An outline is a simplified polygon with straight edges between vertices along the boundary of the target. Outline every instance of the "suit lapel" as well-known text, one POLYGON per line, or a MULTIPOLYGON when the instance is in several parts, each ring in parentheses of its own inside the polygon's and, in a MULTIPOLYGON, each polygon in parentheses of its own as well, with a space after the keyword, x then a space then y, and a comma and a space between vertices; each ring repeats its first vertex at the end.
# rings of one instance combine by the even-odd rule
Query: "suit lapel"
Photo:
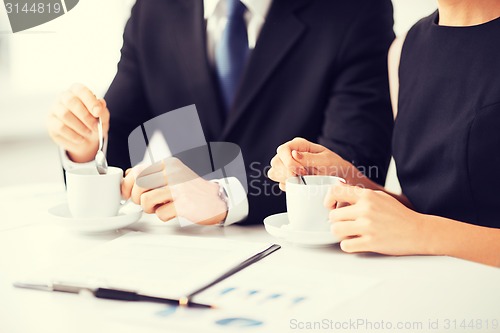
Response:
POLYGON ((257 95, 277 67, 301 36, 305 29, 304 25, 295 15, 295 11, 300 7, 306 4, 308 0, 274 0, 267 17, 266 22, 263 27, 256 45, 249 60, 243 79, 236 97, 235 104, 229 115, 223 131, 222 138, 226 137, 233 128, 239 119, 247 110, 250 103, 257 95))
MULTIPOLYGON (((199 116, 205 131, 205 137, 209 140, 214 140, 218 138, 223 129, 224 119, 224 111, 222 107, 219 95, 217 83, 207 58, 206 31, 203 9, 203 1, 195 0, 176 0, 177 6, 176 10, 178 14, 174 16, 175 23, 172 25, 175 30, 175 46, 179 51, 180 61, 184 66, 186 74, 184 77, 185 83, 189 86, 193 99, 197 105, 199 116)), ((184 84, 183 81, 178 84, 184 84)))

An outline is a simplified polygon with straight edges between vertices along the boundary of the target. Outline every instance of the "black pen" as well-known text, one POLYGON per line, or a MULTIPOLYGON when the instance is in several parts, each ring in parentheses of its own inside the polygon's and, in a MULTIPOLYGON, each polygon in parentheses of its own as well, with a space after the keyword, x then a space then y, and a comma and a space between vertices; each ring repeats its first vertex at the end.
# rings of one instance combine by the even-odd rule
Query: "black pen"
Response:
POLYGON ((273 253, 281 248, 281 246, 277 244, 272 244, 260 252, 240 263, 212 281, 197 289, 186 296, 183 297, 178 301, 182 304, 189 304, 190 301, 194 296, 199 294, 217 284, 235 274, 239 272, 249 266, 259 261, 273 253))
POLYGON ((196 308, 215 308, 215 306, 193 302, 191 299, 195 296, 210 288, 249 266, 261 260, 282 247, 276 244, 272 244, 259 252, 230 269, 226 272, 212 281, 206 284, 187 295, 178 299, 173 299, 141 294, 137 292, 128 290, 123 290, 112 288, 92 288, 88 286, 83 286, 71 283, 64 283, 57 281, 47 284, 42 283, 22 282, 15 282, 14 287, 23 288, 48 291, 52 291, 72 293, 78 294, 82 291, 89 291, 97 298, 105 299, 140 302, 151 302, 183 307, 196 308))
POLYGON ((115 300, 139 302, 151 302, 191 308, 215 308, 215 306, 193 302, 184 298, 178 300, 141 294, 137 292, 133 291, 110 288, 93 288, 86 286, 82 286, 75 284, 55 282, 49 284, 25 282, 15 282, 13 286, 20 288, 24 288, 37 290, 73 293, 78 294, 83 291, 88 291, 93 294, 96 298, 115 300))

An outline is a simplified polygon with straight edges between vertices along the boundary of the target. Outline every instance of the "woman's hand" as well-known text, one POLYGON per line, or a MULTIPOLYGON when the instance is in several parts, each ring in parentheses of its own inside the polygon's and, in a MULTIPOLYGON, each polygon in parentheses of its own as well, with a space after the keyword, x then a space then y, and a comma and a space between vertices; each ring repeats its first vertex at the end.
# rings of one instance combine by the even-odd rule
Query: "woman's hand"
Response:
POLYGON ((135 182, 136 178, 144 168, 144 166, 139 166, 133 169, 127 170, 125 179, 122 184, 122 196, 126 199, 131 198, 134 203, 141 205, 144 211, 149 214, 155 214, 163 221, 168 221, 177 217, 183 217, 194 223, 206 225, 217 224, 225 219, 227 215, 227 205, 219 196, 219 185, 213 182, 207 181, 199 176, 185 165, 179 159, 173 158, 169 158, 164 161, 162 173, 167 185, 156 189, 148 189, 138 186, 135 182))
POLYGON ((313 143, 303 138, 296 138, 283 144, 277 148, 277 153, 271 161, 271 168, 268 172, 268 177, 273 180, 280 183, 279 185, 282 190, 286 190, 285 185, 287 178, 299 175, 330 175, 345 178, 351 169, 356 175, 358 172, 352 164, 344 160, 340 156, 328 149, 318 144, 313 143))
POLYGON ((356 252, 374 252, 391 255, 429 254, 427 238, 424 231, 425 227, 425 220, 424 216, 406 207, 395 198, 384 192, 365 189, 341 184, 332 187, 325 200, 325 205, 332 209, 337 202, 349 203, 349 206, 333 209, 330 213, 331 229, 333 234, 341 239, 340 245, 343 251, 351 253, 356 252))

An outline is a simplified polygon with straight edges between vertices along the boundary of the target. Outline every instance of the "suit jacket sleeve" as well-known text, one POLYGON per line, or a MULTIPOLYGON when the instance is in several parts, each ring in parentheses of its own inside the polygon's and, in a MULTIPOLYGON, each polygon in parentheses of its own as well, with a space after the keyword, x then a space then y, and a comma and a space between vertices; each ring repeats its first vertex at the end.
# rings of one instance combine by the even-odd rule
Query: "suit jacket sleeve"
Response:
POLYGON ((380 184, 384 184, 391 155, 391 142, 393 123, 388 83, 387 60, 387 53, 394 36, 393 28, 392 3, 388 0, 381 1, 367 1, 365 7, 359 10, 356 19, 351 25, 345 36, 336 63, 336 78, 331 90, 331 96, 327 106, 322 134, 318 140, 323 145, 336 152, 345 159, 350 161, 369 177, 380 184))
POLYGON ((140 47, 138 47, 138 33, 141 22, 141 5, 142 1, 138 0, 132 9, 131 16, 128 21, 125 28, 123 38, 123 45, 121 51, 121 58, 118 64, 118 71, 106 94, 105 98, 110 112, 110 127, 107 154, 109 165, 118 166, 125 169, 131 166, 128 149, 128 136, 132 130, 146 121, 152 118, 143 87, 143 80, 141 76, 141 66, 138 54, 140 47))

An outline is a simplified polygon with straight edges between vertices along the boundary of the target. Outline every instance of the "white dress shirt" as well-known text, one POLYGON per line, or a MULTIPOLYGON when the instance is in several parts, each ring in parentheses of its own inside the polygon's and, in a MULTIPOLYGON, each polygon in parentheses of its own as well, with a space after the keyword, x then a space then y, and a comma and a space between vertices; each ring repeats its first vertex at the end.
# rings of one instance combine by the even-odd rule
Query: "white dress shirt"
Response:
MULTIPOLYGON (((204 0, 204 17, 207 22, 207 56, 211 64, 214 65, 215 53, 216 46, 221 38, 227 22, 227 4, 226 0, 204 0)), ((245 190, 240 182, 234 176, 229 178, 217 180, 218 186, 223 186, 228 196, 228 213, 224 225, 226 226, 240 221, 247 217, 249 208, 245 190)), ((245 21, 246 20, 249 49, 253 50, 266 19, 272 0, 240 0, 246 6, 245 21)), ((65 151, 61 149, 60 152, 62 163, 65 170, 84 167, 95 167, 94 161, 86 163, 74 163, 68 157, 65 151)), ((108 143, 106 141, 104 150, 108 143)), ((149 148, 154 149, 154 147, 149 148)))

